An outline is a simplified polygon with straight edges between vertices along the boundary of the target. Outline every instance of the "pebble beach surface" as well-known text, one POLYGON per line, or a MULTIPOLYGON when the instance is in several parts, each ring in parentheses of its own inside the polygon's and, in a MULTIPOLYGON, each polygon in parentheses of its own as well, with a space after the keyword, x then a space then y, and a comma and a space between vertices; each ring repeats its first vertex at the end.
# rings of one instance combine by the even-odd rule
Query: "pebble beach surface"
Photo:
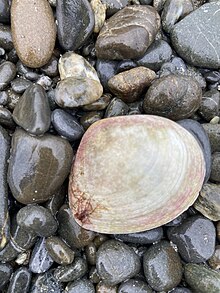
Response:
MULTIPOLYGON (((220 293, 220 0, 71 0, 0 0, 0 292, 5 293, 207 293, 220 293), (192 134, 202 149, 206 168, 204 183, 194 204, 176 218, 162 226, 141 232, 125 234, 104 234, 87 230, 77 223, 70 208, 68 193, 69 176, 81 139, 92 124, 103 119, 118 116, 147 114, 165 117, 176 122, 192 134)), ((129 212, 122 206, 120 212, 126 216, 129 212)))

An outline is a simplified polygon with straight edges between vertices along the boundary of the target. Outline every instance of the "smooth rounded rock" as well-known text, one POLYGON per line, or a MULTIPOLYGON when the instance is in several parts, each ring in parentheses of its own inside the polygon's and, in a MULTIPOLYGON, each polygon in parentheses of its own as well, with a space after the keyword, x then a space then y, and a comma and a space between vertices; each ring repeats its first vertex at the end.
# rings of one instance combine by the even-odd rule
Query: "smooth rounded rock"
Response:
POLYGON ((208 91, 203 94, 201 103, 199 109, 199 113, 205 120, 209 122, 210 120, 216 116, 219 116, 220 100, 220 95, 219 91, 215 90, 211 90, 209 91, 208 91))
POLYGON ((203 123, 202 125, 206 132, 209 138, 211 146, 211 149, 212 153, 216 152, 220 152, 220 124, 203 123))
POLYGON ((99 33, 100 30, 103 26, 105 21, 106 15, 106 11, 107 5, 100 0, 91 0, 90 3, 91 6, 94 13, 95 23, 93 32, 94 31, 95 33, 99 33))
POLYGON ((86 273, 88 268, 86 260, 82 258, 78 257, 76 257, 72 264, 61 266, 57 267, 54 272, 54 274, 55 278, 61 282, 67 282, 74 281, 83 277, 86 273))
POLYGON ((168 43, 163 40, 155 40, 152 44, 147 50, 145 54, 140 58, 136 60, 136 61, 139 66, 144 66, 152 70, 156 71, 160 70, 161 67, 163 63, 167 62, 171 59, 172 53, 172 49, 168 43))
POLYGON ((1 0, 0 3, 0 22, 2 23, 6 23, 6 24, 10 22, 10 13, 11 1, 7 0, 1 0))
POLYGON ((14 78, 16 75, 16 67, 12 62, 8 61, 4 61, 0 66, 0 90, 1 90, 5 89, 14 78))
POLYGON ((65 51, 75 50, 81 46, 86 41, 93 31, 94 25, 95 25, 94 14, 91 7, 89 1, 85 0, 75 0, 69 1, 57 0, 56 7, 56 15, 58 23, 58 39, 60 44, 65 51))
POLYGON ((206 3, 196 10, 188 15, 182 20, 176 24, 171 34, 172 43, 178 54, 189 63, 195 66, 217 69, 220 68, 220 29, 219 31, 220 23, 219 12, 220 6, 220 2, 217 1, 212 3, 206 3))
POLYGON ((29 269, 31 272, 39 274, 42 273, 46 272, 53 264, 54 263, 47 250, 45 244, 45 238, 40 238, 36 243, 32 251, 31 256, 29 262, 29 269))
POLYGON ((52 112, 52 117, 51 117, 53 125, 58 134, 66 138, 71 141, 75 141, 80 139, 83 135, 84 134, 84 130, 82 126, 80 124, 75 117, 61 109, 57 109, 52 112))
POLYGON ((123 243, 115 240, 110 240, 103 243, 98 250, 97 255, 97 262, 96 264, 98 272, 101 278, 106 284, 111 285, 115 285, 129 278, 133 277, 139 272, 140 268, 140 261, 138 257, 135 253, 130 247, 123 243))
POLYGON ((45 132, 49 130, 51 120, 50 117, 51 114, 48 99, 44 90, 40 85, 34 84, 28 88, 19 100, 15 107, 13 114, 13 118, 16 123, 24 129, 31 134, 36 135, 41 135, 45 133, 45 132))
POLYGON ((72 161, 73 153, 71 146, 65 139, 48 134, 41 137, 34 137, 29 135, 24 131, 18 128, 13 135, 12 144, 12 151, 9 163, 8 178, 8 182, 14 197, 20 202, 24 204, 33 203, 46 202, 63 183, 69 172, 72 161))
POLYGON ((203 293, 215 293, 220 292, 220 273, 217 271, 208 268, 202 265, 194 264, 190 263, 192 264, 186 264, 184 270, 184 274, 186 283, 190 286, 190 288, 196 292, 203 293))
POLYGON ((113 98, 109 104, 106 110, 105 114, 105 118, 111 117, 122 116, 127 114, 129 110, 129 108, 127 104, 120 99, 117 98, 113 98))
POLYGON ((19 267, 14 273, 10 281, 9 287, 7 292, 10 293, 28 293, 31 281, 31 272, 25 267, 19 267))
POLYGON ((142 6, 134 5, 126 7, 119 11, 110 18, 105 24, 101 30, 97 39, 96 44, 96 53, 98 58, 103 59, 116 59, 120 60, 125 59, 133 59, 141 57, 154 40, 157 33, 160 27, 160 18, 158 14, 154 8, 150 6, 142 6), (129 30, 126 28, 129 22, 129 30))
POLYGON ((65 290, 66 292, 67 293, 77 293, 81 292, 86 293, 94 293, 96 292, 93 283, 86 279, 80 279, 82 280, 77 280, 74 282, 73 283, 69 283, 65 290))
POLYGON ((15 79, 11 82, 11 87, 14 92, 19 94, 23 94, 28 87, 32 85, 32 82, 26 79, 23 78, 19 78, 19 77, 15 79))
POLYGON ((54 236, 50 236, 50 237, 46 239, 46 247, 48 251, 49 254, 56 263, 63 265, 67 265, 73 262, 74 256, 74 251, 69 248, 59 237, 54 236))
POLYGON ((61 293, 65 290, 64 289, 61 283, 54 277, 53 273, 54 272, 50 270, 42 274, 37 275, 33 281, 32 280, 31 289, 30 287, 29 293, 40 293, 38 292, 47 293, 51 292, 56 293, 61 293))
POLYGON ((182 266, 180 258, 177 252, 173 248, 168 241, 162 241, 152 246, 145 252, 143 260, 143 264, 144 272, 146 279, 148 283, 154 290, 159 291, 166 291, 170 290, 179 284, 181 280, 182 276, 182 266))
POLYGON ((11 27, 8 25, 6 25, 0 24, 0 47, 4 48, 6 50, 12 50, 14 46, 13 44, 11 31, 11 27))
POLYGON ((101 82, 103 86, 106 91, 109 91, 108 84, 109 79, 114 76, 117 72, 117 70, 119 62, 114 60, 107 60, 97 59, 96 66, 96 70, 101 82))
POLYGON ((43 207, 38 205, 32 204, 33 205, 28 205, 20 209, 17 215, 17 219, 18 225, 29 231, 37 234, 38 236, 43 237, 47 237, 52 235, 56 232, 57 228, 57 223, 56 221, 50 212, 50 211, 43 207))
POLYGON ((119 98, 125 102, 131 103, 141 98, 141 96, 146 89, 146 88, 150 86, 153 81, 156 77, 156 76, 155 72, 149 69, 142 66, 140 66, 120 73, 112 77, 108 82, 108 86, 111 92, 117 96, 119 98))
POLYGON ((14 130, 16 126, 16 125, 13 119, 11 111, 10 112, 7 108, 3 107, 0 107, 0 124, 1 126, 6 128, 7 129, 14 130))
POLYGON ((63 205, 60 209, 57 215, 57 219, 59 224, 58 231, 58 233, 72 249, 78 248, 82 248, 86 246, 94 239, 95 235, 95 233, 91 231, 85 229, 79 226, 74 219, 72 215, 72 213, 70 209, 67 205, 63 205))
POLYGON ((106 4, 107 8, 107 16, 110 16, 114 14, 123 8, 128 5, 128 0, 102 0, 102 2, 106 4))
POLYGON ((52 10, 47 0, 42 0, 35 1, 25 0, 21 1, 17 0, 13 0, 11 8, 11 21, 12 33, 13 41, 15 48, 20 60, 26 65, 33 68, 37 68, 42 66, 46 64, 51 58, 55 43, 56 35, 56 29, 52 10))
POLYGON ((87 113, 86 113, 80 118, 80 122, 84 129, 87 130, 91 125, 100 120, 103 118, 103 112, 96 111, 92 111, 87 113))
POLYGON ((208 261, 210 267, 215 270, 219 270, 220 268, 220 245, 218 245, 215 247, 215 251, 214 253, 210 259, 208 261))
POLYGON ((168 237, 171 241, 177 245, 178 251, 181 256, 184 260, 188 262, 199 263, 203 262, 209 259, 213 255, 215 247, 216 233, 214 225, 210 220, 201 216, 195 216, 187 218, 183 223, 176 227, 169 228, 168 233, 168 237))
POLYGON ((144 101, 143 106, 145 113, 150 114, 162 116, 174 120, 189 118, 199 108, 202 97, 202 92, 200 87, 198 83, 190 78, 189 77, 173 75, 168 75, 157 80, 151 85, 146 94, 144 101))

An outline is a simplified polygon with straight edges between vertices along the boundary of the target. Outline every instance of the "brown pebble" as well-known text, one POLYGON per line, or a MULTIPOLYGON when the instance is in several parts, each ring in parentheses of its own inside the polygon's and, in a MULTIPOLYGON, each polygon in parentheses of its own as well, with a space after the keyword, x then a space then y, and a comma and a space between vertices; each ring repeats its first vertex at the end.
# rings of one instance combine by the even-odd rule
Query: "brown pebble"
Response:
POLYGON ((140 66, 120 73, 112 77, 108 82, 109 89, 118 97, 124 101, 130 103, 138 100, 143 92, 151 83, 156 77, 156 75, 154 71, 145 67, 140 66))
POLYGON ((18 55, 21 61, 26 65, 33 68, 37 68, 42 66, 46 64, 51 58, 55 43, 56 37, 56 28, 55 24, 52 10, 47 0, 23 0, 21 1, 17 0, 13 0, 11 8, 11 20, 12 36, 15 48, 18 55))
POLYGON ((220 245, 218 245, 215 247, 215 251, 213 255, 208 261, 209 264, 211 268, 216 270, 220 269, 220 245))
POLYGON ((112 286, 106 284, 102 281, 101 281, 97 284, 96 288, 96 292, 99 293, 117 293, 118 291, 117 292, 117 287, 116 285, 112 286))

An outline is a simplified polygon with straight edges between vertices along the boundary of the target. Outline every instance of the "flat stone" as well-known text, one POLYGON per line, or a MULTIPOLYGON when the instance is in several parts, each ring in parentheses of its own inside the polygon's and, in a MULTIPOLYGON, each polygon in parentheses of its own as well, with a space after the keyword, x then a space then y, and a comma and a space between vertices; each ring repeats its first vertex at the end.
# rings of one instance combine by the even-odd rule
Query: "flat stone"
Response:
POLYGON ((155 72, 150 69, 140 66, 120 73, 112 77, 108 82, 108 86, 112 93, 113 93, 119 98, 125 102, 131 103, 132 102, 136 101, 141 98, 141 96, 146 89, 146 88, 150 86, 152 82, 156 77, 156 76, 155 72))
POLYGON ((41 135, 48 131, 50 126, 51 118, 50 119, 51 114, 48 99, 44 90, 40 85, 34 84, 28 88, 19 100, 13 112, 13 118, 16 123, 24 129, 31 134, 36 135, 41 135))
POLYGON ((18 201, 24 204, 44 202, 48 200, 63 183, 69 173, 72 161, 73 153, 72 149, 68 141, 62 138, 48 134, 41 137, 35 137, 31 136, 21 129, 17 129, 13 135, 12 144, 12 150, 9 164, 8 177, 8 182, 13 195, 18 201))
POLYGON ((58 23, 58 39, 60 44, 65 51, 75 50, 78 48, 86 41, 93 31, 94 25, 95 24, 94 15, 89 1, 85 0, 68 0, 64 2, 63 0, 57 0, 56 7, 56 15, 58 23))
POLYGON ((199 108, 202 97, 202 91, 198 83, 194 80, 188 77, 183 76, 179 75, 172 75, 172 74, 161 78, 157 80, 151 85, 146 94, 143 105, 144 110, 146 114, 150 114, 162 116, 174 120, 189 118, 199 108))
POLYGON ((20 1, 18 0, 13 0, 11 8, 11 18, 12 36, 15 48, 20 60, 26 65, 30 67, 37 68, 42 66, 46 64, 50 59, 55 45, 56 35, 56 28, 52 10, 47 0, 37 0, 39 1, 27 0, 20 1))
POLYGON ((97 39, 96 44, 96 53, 98 58, 103 59, 119 59, 117 60, 126 59, 133 59, 141 57, 154 40, 157 33, 160 27, 160 16, 153 7, 149 6, 142 6, 134 5, 132 6, 128 6, 119 11, 110 18, 105 24, 101 30, 97 39), (128 28, 128 23, 129 25, 129 31, 128 28))
POLYGON ((182 20, 176 24, 171 34, 172 43, 177 52, 181 57, 194 66, 217 69, 220 68, 220 19, 219 15, 220 9, 220 1, 210 3, 206 3, 196 10, 188 15, 182 20))

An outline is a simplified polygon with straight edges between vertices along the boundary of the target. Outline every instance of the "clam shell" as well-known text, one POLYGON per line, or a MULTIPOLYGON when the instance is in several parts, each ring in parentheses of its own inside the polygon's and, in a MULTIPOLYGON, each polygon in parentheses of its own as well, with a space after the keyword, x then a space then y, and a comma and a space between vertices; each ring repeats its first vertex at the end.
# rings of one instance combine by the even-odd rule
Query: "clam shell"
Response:
POLYGON ((70 176, 69 191, 70 206, 77 223, 87 229, 103 233, 112 233, 117 234, 139 232, 160 226, 174 219, 194 203, 202 186, 205 174, 205 164, 202 151, 194 137, 186 130, 176 123, 168 119, 156 116, 146 115, 135 115, 131 116, 117 117, 104 119, 93 124, 87 131, 83 137, 77 152, 70 176))

